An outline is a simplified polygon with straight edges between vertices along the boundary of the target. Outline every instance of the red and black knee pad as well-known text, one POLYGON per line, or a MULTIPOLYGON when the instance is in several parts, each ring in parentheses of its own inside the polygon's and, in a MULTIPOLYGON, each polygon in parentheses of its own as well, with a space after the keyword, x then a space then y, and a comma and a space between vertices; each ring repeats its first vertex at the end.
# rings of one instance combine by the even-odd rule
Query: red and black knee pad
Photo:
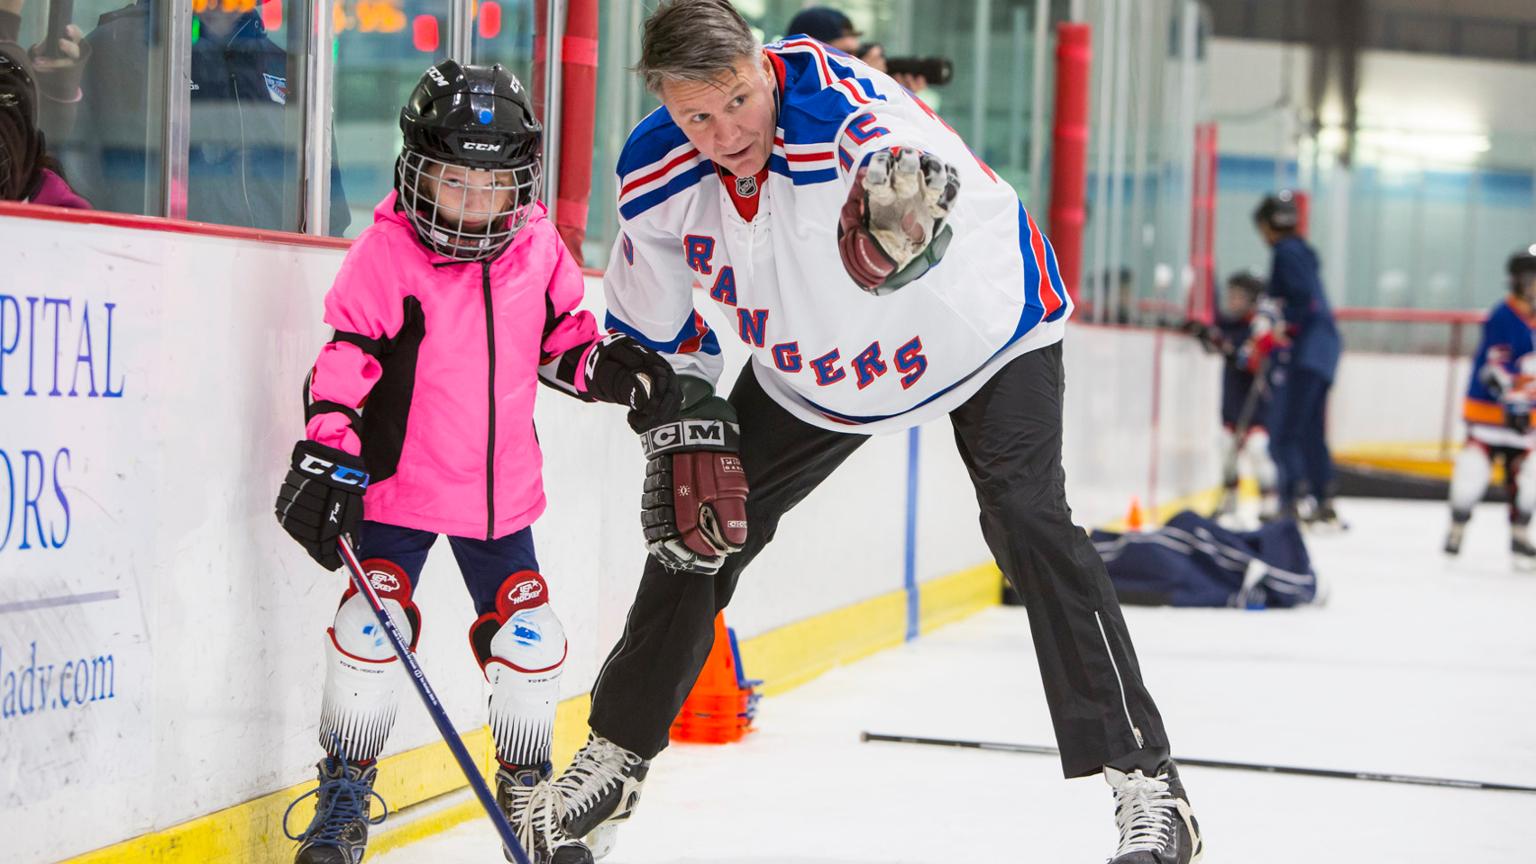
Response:
POLYGON ((498 588, 495 610, 482 615, 470 626, 469 637, 471 648, 482 670, 493 663, 503 663, 521 671, 531 671, 516 661, 526 658, 506 656, 513 653, 539 657, 543 665, 552 667, 562 664, 566 651, 563 629, 549 607, 549 589, 546 579, 536 571, 524 570, 510 574, 498 588), (496 638, 510 622, 515 629, 510 640, 496 638), (558 658, 549 666, 553 643, 559 641, 558 658), (532 650, 507 650, 509 644, 532 650), (519 615, 540 610, 539 614, 519 615))
MULTIPOLYGON (((409 627, 409 648, 414 652, 419 641, 422 622, 420 611, 413 599, 413 589, 409 575, 397 564, 385 558, 371 558, 361 562, 361 569, 381 601, 393 601, 399 604, 406 618, 405 625, 409 627)), ((342 608, 359 593, 356 586, 350 580, 338 605, 338 617, 342 608)), ((346 647, 340 644, 333 625, 330 636, 340 650, 347 651, 346 647)), ((357 601, 366 605, 366 600, 357 601)))

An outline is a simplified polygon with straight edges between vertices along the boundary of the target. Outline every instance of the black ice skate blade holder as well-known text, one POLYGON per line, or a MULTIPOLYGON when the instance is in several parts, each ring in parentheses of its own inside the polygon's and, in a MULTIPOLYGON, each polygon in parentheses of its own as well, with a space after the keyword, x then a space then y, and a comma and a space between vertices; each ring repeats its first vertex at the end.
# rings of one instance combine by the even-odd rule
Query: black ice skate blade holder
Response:
POLYGON ((450 721, 442 704, 426 677, 393 618, 365 574, 349 539, 343 535, 338 542, 339 551, 355 587, 366 600, 401 660, 417 692, 479 801, 499 834, 504 846, 517 864, 532 864, 494 798, 479 770, 450 721))
MULTIPOLYGON (((1311 768, 1205 759, 1175 756, 1175 761, 1181 766, 1323 778, 1476 790, 1536 794, 1536 787, 1497 783, 1385 773, 1311 768)), ((1058 748, 1036 745, 880 734, 861 732, 861 742, 894 743, 981 750, 1033 755, 1060 756, 1058 748)))

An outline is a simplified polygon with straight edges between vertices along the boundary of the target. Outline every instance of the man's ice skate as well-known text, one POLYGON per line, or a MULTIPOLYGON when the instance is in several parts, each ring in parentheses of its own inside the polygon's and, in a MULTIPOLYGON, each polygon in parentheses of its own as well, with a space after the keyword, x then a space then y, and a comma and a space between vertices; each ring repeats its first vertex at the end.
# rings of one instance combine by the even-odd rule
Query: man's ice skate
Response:
MULTIPOLYGON (((648 761, 594 733, 575 757, 571 765, 554 784, 563 813, 562 824, 569 836, 583 838, 592 835, 603 855, 613 846, 613 828, 631 816, 638 803, 649 765, 648 761)), ((575 859, 556 864, 578 864, 575 859)))
POLYGON ((1105 766, 1105 776, 1114 791, 1116 802, 1116 821, 1121 840, 1109 864, 1197 864, 1203 857, 1203 842, 1175 764, 1170 760, 1151 778, 1138 769, 1128 774, 1109 766, 1105 766))
POLYGON ((294 864, 360 864, 365 854, 369 826, 381 823, 387 814, 387 805, 373 788, 377 765, 362 766, 334 757, 328 757, 317 764, 319 785, 290 804, 284 815, 284 833, 289 839, 300 842, 294 864), (293 808, 311 796, 316 796, 315 815, 305 831, 297 835, 290 832, 286 823, 293 808), (379 801, 381 812, 376 818, 371 817, 371 803, 374 798, 379 801))
MULTIPOLYGON (((549 767, 512 770, 503 765, 496 773, 496 795, 498 804, 534 864, 586 864, 594 859, 580 839, 573 839, 560 828, 562 811, 558 797, 551 784, 549 767)), ((508 861, 514 861, 510 851, 503 849, 508 861)))

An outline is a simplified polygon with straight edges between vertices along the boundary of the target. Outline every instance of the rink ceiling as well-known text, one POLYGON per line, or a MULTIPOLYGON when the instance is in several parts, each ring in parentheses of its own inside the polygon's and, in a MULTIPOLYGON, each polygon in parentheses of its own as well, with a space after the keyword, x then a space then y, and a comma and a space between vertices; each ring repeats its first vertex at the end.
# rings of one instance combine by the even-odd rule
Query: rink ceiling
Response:
MULTIPOLYGON (((0 215, 0 236, 14 265, 0 293, 0 311, 39 310, 17 338, 37 363, 0 365, 5 448, 21 476, 7 494, 28 525, 8 524, 0 556, 0 607, 59 597, 90 600, 9 612, 0 633, 0 675, 37 660, 59 664, 72 657, 111 659, 111 697, 5 719, 0 727, 0 835, 19 839, 8 860, 45 863, 130 841, 154 860, 278 860, 286 847, 272 813, 312 775, 322 639, 341 581, 320 571, 271 524, 270 501, 292 441, 303 429, 298 385, 328 333, 320 320, 321 299, 344 253, 334 245, 289 244, 0 215)), ((978 532, 975 500, 945 423, 875 439, 784 522, 782 538, 754 566, 731 608, 730 621, 746 642, 747 671, 778 690, 903 639, 907 625, 904 577, 906 507, 916 513, 915 572, 924 629, 995 601, 996 576, 978 532), (906 497, 908 465, 918 470, 917 496, 906 497)), ((1217 366, 1189 339, 1147 330, 1076 325, 1067 337, 1066 465, 1070 496, 1080 524, 1102 524, 1122 515, 1133 495, 1152 508, 1209 488, 1217 482, 1217 366)), ((545 397, 536 415, 544 436, 550 510, 535 529, 553 597, 572 639, 566 690, 579 701, 621 626, 644 557, 632 523, 641 461, 618 411, 545 397)), ((482 682, 463 643, 471 613, 447 555, 438 554, 424 573, 422 657, 455 722, 484 753, 482 682)), ((394 807, 420 802, 457 785, 423 711, 407 705, 386 753, 410 767, 388 781, 394 807)), ((583 734, 584 706, 573 700, 562 712, 566 752, 583 734)), ((729 379, 746 352, 724 339, 729 379)), ((592 278, 586 305, 600 308, 601 286, 592 278)), ((734 332, 705 306, 721 333, 734 332)))

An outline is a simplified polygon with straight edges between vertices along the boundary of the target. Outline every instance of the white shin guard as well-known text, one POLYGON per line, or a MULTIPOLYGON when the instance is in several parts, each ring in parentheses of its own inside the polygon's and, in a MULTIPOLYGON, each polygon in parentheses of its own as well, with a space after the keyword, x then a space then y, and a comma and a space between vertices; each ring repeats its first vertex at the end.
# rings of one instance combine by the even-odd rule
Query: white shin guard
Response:
POLYGON ((489 718, 499 762, 511 768, 540 767, 550 762, 551 743, 561 677, 567 649, 563 627, 550 604, 546 580, 531 570, 510 575, 498 592, 497 609, 475 621, 469 638, 490 685, 489 718))
POLYGON ((1528 451, 1518 462, 1514 503, 1518 521, 1522 522, 1528 520, 1536 507, 1536 459, 1528 451))
POLYGON ((1277 468, 1270 453, 1270 439, 1265 429, 1255 427, 1250 430, 1243 446, 1243 452, 1251 472, 1262 494, 1268 495, 1277 488, 1277 468))
POLYGON ((1479 444, 1470 442, 1464 446, 1455 459, 1450 489, 1450 504, 1454 514, 1469 514, 1486 493, 1491 474, 1491 464, 1488 451, 1479 444))
MULTIPOLYGON (((354 762, 366 762, 378 758, 395 720, 402 677, 400 661, 365 598, 349 586, 339 606, 326 643, 326 677, 319 734, 321 746, 330 754, 354 762)), ((362 562, 363 570, 413 649, 420 624, 419 614, 411 598, 411 585, 405 573, 396 565, 380 558, 362 562)))

